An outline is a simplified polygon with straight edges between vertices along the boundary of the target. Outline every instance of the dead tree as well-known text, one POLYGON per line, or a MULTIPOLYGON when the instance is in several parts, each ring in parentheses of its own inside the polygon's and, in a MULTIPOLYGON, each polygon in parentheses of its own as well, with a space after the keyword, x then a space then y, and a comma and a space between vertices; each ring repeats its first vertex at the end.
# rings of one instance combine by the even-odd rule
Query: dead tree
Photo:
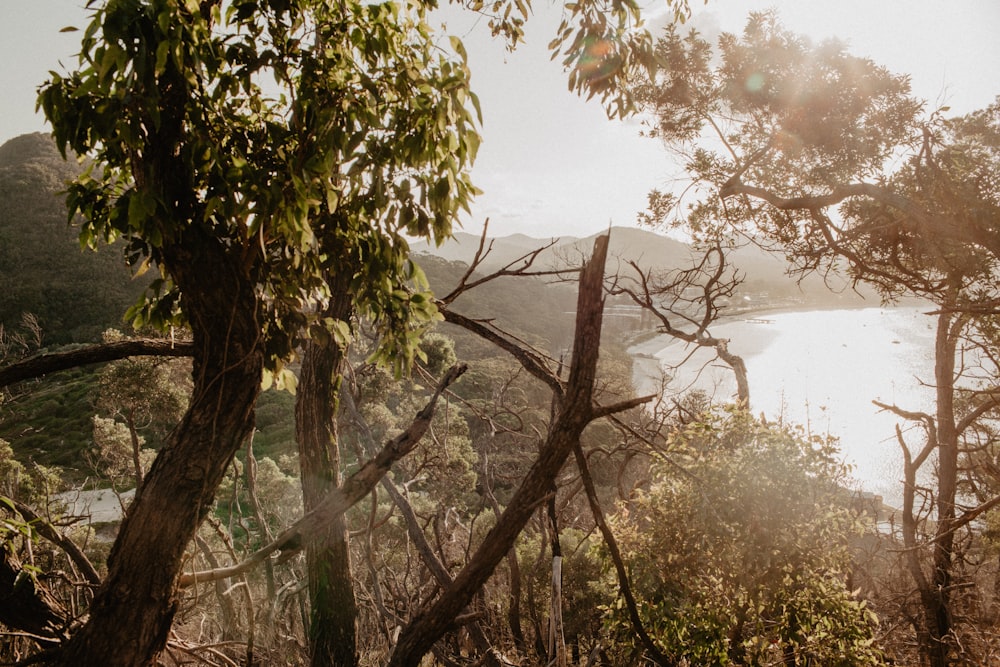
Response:
POLYGON ((495 525, 466 565, 447 588, 435 600, 428 602, 415 618, 403 629, 389 663, 392 667, 415 666, 452 625, 508 552, 528 520, 550 492, 553 483, 586 426, 595 419, 640 405, 651 398, 646 397, 604 407, 595 404, 593 395, 603 316, 604 295, 603 286, 608 237, 602 235, 595 243, 593 255, 581 270, 573 351, 568 380, 565 386, 546 377, 550 386, 557 385, 558 413, 538 456, 495 525))

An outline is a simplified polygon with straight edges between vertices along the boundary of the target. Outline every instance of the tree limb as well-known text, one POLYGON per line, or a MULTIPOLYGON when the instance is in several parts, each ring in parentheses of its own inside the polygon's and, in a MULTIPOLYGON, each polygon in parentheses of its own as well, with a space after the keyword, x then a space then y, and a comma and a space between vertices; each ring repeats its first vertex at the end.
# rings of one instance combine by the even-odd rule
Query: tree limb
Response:
POLYGON ((574 448, 575 458, 594 520, 603 537, 618 577, 619 589, 624 599, 633 628, 651 658, 655 663, 664 667, 676 664, 662 653, 644 628, 631 587, 623 558, 613 533, 607 522, 599 501, 595 485, 589 469, 589 465, 581 446, 578 442, 574 448))
POLYGON ((97 585, 101 583, 101 578, 85 553, 70 539, 59 533, 54 526, 36 513, 32 508, 17 500, 11 499, 15 509, 40 535, 62 549, 80 571, 89 584, 97 585))
POLYGON ((135 356, 156 356, 189 357, 194 355, 194 344, 190 341, 175 341, 164 339, 135 339, 92 345, 73 350, 37 355, 10 365, 0 369, 0 388, 19 382, 40 377, 47 374, 86 365, 108 362, 135 356))
POLYGON ((470 281, 472 276, 492 250, 493 246, 492 240, 487 244, 488 219, 484 225, 477 250, 466 271, 460 279, 458 285, 450 292, 439 299, 442 304, 450 304, 464 293, 480 285, 501 277, 554 276, 563 276, 568 272, 559 270, 541 270, 537 271, 529 270, 540 255, 557 244, 559 239, 554 237, 547 243, 512 260, 491 274, 470 281))
POLYGON ((482 321, 472 319, 450 310, 447 305, 438 301, 437 306, 447 322, 451 323, 466 329, 493 343, 516 358, 529 373, 550 387, 560 397, 564 391, 563 384, 538 353, 514 342, 501 331, 482 321))
POLYGON ((559 403, 559 410, 540 453, 504 511, 467 564, 435 601, 427 603, 402 632, 388 664, 392 667, 415 667, 465 608, 505 556, 538 505, 550 492, 554 480, 583 430, 594 418, 593 395, 603 316, 603 280, 609 238, 606 234, 596 239, 593 255, 581 270, 573 353, 565 396, 559 403))

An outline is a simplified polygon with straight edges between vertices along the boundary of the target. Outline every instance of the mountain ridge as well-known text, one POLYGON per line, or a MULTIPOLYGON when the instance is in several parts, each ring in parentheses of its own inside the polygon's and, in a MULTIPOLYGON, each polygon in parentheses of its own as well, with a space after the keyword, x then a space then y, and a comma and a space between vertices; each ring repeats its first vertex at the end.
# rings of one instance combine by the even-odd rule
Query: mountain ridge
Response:
MULTIPOLYGON (((532 265, 535 270, 548 270, 570 268, 579 265, 584 257, 589 255, 595 238, 610 232, 609 255, 609 271, 622 270, 633 272, 632 264, 645 272, 657 273, 690 268, 696 260, 696 252, 692 245, 652 231, 633 227, 614 226, 606 230, 584 237, 567 236, 546 238, 517 234, 487 238, 484 243, 484 254, 477 269, 479 274, 487 274, 504 267, 520 268, 524 259, 533 251, 539 250, 532 265)), ((784 257, 752 245, 732 249, 727 255, 728 264, 743 278, 743 290, 786 299, 799 299, 811 303, 856 305, 877 297, 870 289, 855 293, 844 278, 841 290, 832 289, 821 275, 794 276, 789 274, 787 262, 784 257)), ((470 265, 480 245, 481 236, 459 231, 451 239, 437 247, 422 241, 412 243, 411 250, 418 262, 420 255, 429 255, 470 265)))

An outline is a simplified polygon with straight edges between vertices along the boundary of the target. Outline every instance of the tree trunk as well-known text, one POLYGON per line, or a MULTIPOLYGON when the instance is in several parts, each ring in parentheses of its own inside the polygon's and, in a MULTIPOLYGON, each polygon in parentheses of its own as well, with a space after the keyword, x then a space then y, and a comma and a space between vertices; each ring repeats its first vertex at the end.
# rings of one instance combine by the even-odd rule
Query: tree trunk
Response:
MULTIPOLYGON (((333 490, 341 486, 341 467, 336 420, 345 349, 331 336, 310 341, 306 346, 296 400, 296 439, 298 444, 304 511, 310 512, 333 490)), ((357 609, 352 578, 349 544, 345 519, 342 513, 310 537, 305 543, 311 614, 309 633, 311 664, 315 666, 355 667, 358 663, 356 644, 357 609)), ((332 284, 333 295, 324 316, 345 322, 351 315, 351 300, 345 289, 332 284)))
POLYGON ((548 515, 551 531, 551 546, 552 556, 548 658, 548 664, 557 667, 567 667, 566 648, 563 627, 562 602, 562 556, 556 506, 556 489, 554 484, 548 503, 548 515))
POLYGON ((932 572, 930 589, 922 592, 931 644, 926 646, 932 667, 946 667, 952 664, 950 656, 952 647, 952 613, 950 599, 952 580, 956 489, 957 491, 959 436, 957 429, 954 401, 957 335, 961 324, 952 313, 942 312, 938 317, 935 347, 936 414, 938 446, 937 528, 933 545, 932 572))
POLYGON ((66 666, 139 667, 150 664, 164 647, 179 603, 175 585, 185 558, 185 550, 211 506, 218 486, 231 460, 252 429, 254 405, 259 391, 263 361, 258 303, 252 281, 233 252, 193 227, 176 244, 164 249, 165 265, 184 294, 184 307, 194 336, 193 394, 185 416, 169 436, 126 515, 108 559, 108 574, 95 596, 88 620, 66 645, 55 663, 66 666))

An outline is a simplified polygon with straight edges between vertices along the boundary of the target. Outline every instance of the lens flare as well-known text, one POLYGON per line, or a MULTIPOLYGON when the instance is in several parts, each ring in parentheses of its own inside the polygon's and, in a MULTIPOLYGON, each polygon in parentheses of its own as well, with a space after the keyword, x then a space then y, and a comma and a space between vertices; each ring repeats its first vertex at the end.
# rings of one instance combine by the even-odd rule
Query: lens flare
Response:
POLYGON ((765 82, 765 75, 759 72, 755 72, 747 77, 745 84, 745 86, 748 92, 753 93, 759 92, 764 86, 765 82))

